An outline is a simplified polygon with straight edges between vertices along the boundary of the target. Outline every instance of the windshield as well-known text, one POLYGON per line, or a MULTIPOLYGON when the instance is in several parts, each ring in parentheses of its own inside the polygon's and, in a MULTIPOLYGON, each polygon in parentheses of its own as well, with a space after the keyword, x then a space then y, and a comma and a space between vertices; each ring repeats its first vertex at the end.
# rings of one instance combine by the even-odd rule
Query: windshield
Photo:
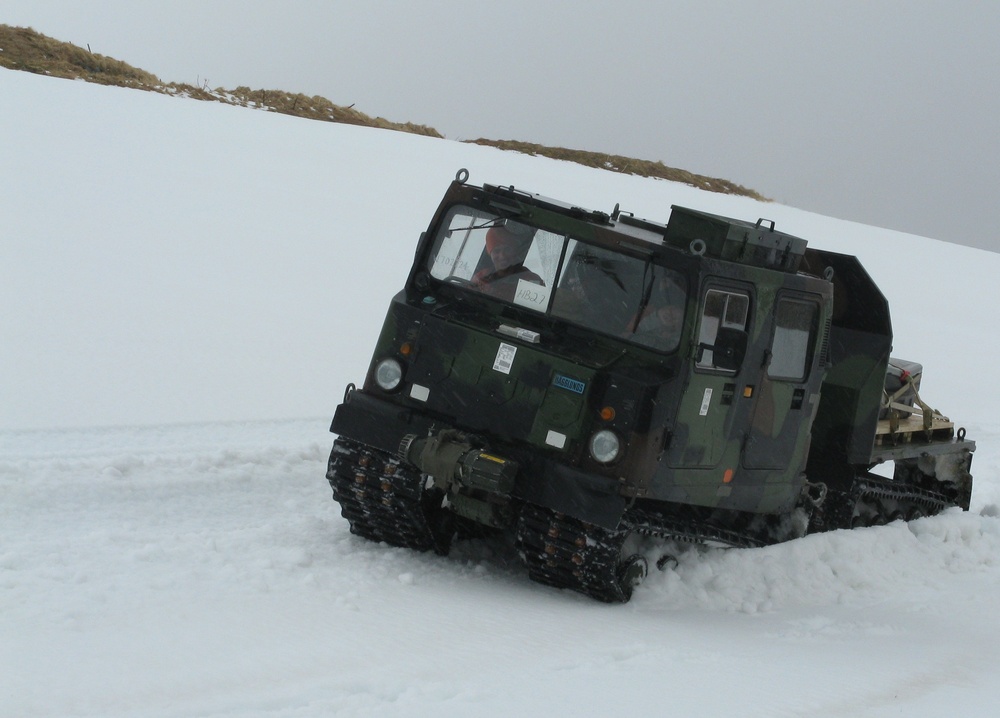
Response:
POLYGON ((427 270, 438 280, 463 285, 472 291, 663 351, 671 351, 679 345, 687 293, 685 277, 678 272, 635 257, 599 247, 480 210, 461 206, 450 209, 428 259, 427 270))

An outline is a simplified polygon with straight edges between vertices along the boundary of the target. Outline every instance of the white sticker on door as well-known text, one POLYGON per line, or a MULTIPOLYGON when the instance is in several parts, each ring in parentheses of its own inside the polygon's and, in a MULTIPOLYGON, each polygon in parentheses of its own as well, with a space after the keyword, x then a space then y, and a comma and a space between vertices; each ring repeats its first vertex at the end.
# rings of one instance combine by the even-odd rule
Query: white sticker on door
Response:
POLYGON ((705 389, 699 413, 700 416, 706 416, 710 407, 711 399, 713 393, 713 389, 709 387, 705 389))

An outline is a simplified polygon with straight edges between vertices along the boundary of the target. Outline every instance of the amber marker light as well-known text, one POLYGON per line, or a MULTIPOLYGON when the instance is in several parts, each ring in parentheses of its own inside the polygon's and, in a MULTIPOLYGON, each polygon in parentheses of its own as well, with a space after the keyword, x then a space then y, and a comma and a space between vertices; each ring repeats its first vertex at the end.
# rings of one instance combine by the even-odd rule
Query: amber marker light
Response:
POLYGON ((605 421, 611 421, 615 418, 616 414, 615 409, 610 406, 604 406, 600 411, 600 418, 605 421))
POLYGON ((734 475, 734 470, 731 468, 725 470, 724 474, 723 479, 724 484, 728 484, 732 482, 734 475))
POLYGON ((412 351, 412 345, 408 342, 404 342, 400 347, 399 352, 404 356, 409 356, 412 351))

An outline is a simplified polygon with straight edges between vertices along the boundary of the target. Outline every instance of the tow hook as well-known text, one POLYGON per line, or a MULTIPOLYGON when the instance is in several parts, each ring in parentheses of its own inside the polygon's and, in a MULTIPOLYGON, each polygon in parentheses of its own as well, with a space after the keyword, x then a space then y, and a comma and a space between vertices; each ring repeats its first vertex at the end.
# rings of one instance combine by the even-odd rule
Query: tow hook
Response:
POLYGON ((802 495, 805 500, 815 508, 819 508, 824 502, 828 492, 828 488, 826 484, 822 482, 812 482, 806 481, 803 487, 802 495))

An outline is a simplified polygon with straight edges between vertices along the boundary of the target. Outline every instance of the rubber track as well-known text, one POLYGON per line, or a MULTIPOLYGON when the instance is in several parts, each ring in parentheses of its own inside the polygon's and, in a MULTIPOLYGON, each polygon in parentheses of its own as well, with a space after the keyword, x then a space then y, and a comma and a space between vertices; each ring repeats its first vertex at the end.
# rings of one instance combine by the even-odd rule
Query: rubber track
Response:
POLYGON ((327 477, 333 490, 334 499, 340 504, 342 515, 349 521, 352 533, 373 541, 421 551, 434 550, 442 555, 447 553, 450 536, 443 530, 435 530, 432 519, 434 506, 424 490, 424 478, 415 468, 407 466, 391 455, 338 437, 335 442, 329 463, 327 477))
POLYGON ((628 601, 631 596, 631 587, 623 585, 619 572, 620 557, 626 531, 610 531, 531 504, 526 504, 522 510, 516 538, 517 548, 532 580, 555 587, 570 589, 604 602, 615 603, 628 601))
MULTIPOLYGON (((573 590, 603 602, 618 603, 630 600, 633 586, 624 576, 629 562, 621 560, 623 544, 630 533, 703 544, 745 548, 757 547, 773 543, 775 539, 745 526, 723 526, 692 515, 677 515, 648 508, 631 507, 617 530, 605 529, 533 504, 523 504, 517 526, 515 544, 532 580, 551 586, 573 590)), ((425 489, 425 477, 414 467, 404 464, 396 456, 338 437, 331 454, 327 476, 344 517, 350 522, 351 532, 370 540, 412 549, 447 554, 452 533, 441 505, 442 492, 425 489)), ((957 504, 949 496, 895 480, 869 474, 857 477, 849 494, 842 495, 840 517, 810 525, 811 531, 848 528, 857 517, 863 517, 866 525, 884 524, 899 517, 931 516, 957 504), (885 507, 887 502, 896 502, 896 506, 885 507)))
POLYGON ((665 515, 658 512, 633 509, 628 512, 627 519, 632 529, 643 535, 691 543, 741 548, 759 547, 768 543, 755 534, 735 529, 725 528, 691 518, 683 518, 665 515))
POLYGON ((918 509, 921 516, 931 516, 956 505, 954 501, 945 495, 891 479, 872 475, 866 475, 858 479, 855 484, 857 499, 854 515, 859 515, 863 507, 876 514, 874 523, 886 523, 897 517, 885 514, 879 502, 884 499, 895 500, 909 506, 903 513, 903 517, 908 519, 914 516, 913 511, 918 509))

